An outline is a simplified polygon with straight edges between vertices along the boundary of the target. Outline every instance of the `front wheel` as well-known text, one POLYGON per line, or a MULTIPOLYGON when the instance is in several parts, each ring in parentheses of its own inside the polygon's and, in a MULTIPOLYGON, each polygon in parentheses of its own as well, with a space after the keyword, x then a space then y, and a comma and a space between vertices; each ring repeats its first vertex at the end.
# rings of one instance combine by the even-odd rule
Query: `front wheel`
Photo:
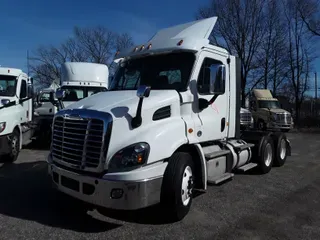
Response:
POLYGON ((173 154, 169 161, 168 165, 164 174, 161 193, 161 202, 163 206, 167 210, 170 220, 175 221, 179 221, 183 219, 188 213, 190 209, 192 203, 192 199, 194 186, 194 166, 191 155, 187 153, 182 152, 178 152, 173 154))
POLYGON ((18 130, 14 130, 12 134, 9 136, 8 137, 9 153, 4 156, 5 161, 12 162, 16 161, 18 157, 20 150, 20 134, 18 130))

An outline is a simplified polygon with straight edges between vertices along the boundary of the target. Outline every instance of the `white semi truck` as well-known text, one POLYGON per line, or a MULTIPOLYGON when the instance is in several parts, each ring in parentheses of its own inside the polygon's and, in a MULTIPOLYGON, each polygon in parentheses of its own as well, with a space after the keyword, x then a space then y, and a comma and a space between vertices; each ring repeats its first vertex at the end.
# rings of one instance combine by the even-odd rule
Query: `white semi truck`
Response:
MULTIPOLYGON (((224 49, 210 44, 208 39, 217 20, 213 17, 161 30, 147 43, 123 51, 117 54, 116 58, 122 59, 108 92, 95 95, 77 102, 58 112, 54 117, 52 145, 48 160, 48 170, 54 184, 58 190, 99 208, 124 209, 131 210, 143 208, 160 202, 172 220, 181 220, 186 216, 192 203, 192 197, 195 190, 207 190, 208 184, 217 184, 234 177, 234 172, 257 168, 263 173, 268 173, 273 166, 282 166, 291 152, 290 143, 285 134, 260 131, 244 131, 240 133, 240 74, 241 64, 238 58, 231 55, 224 49)), ((57 98, 62 99, 65 91, 57 91, 57 98)))
POLYGON ((84 62, 67 62, 61 65, 61 89, 65 91, 66 94, 62 100, 65 107, 73 103, 99 92, 106 91, 108 87, 109 77, 109 71, 107 65, 103 64, 84 62))
POLYGON ((32 135, 33 136, 35 127, 33 121, 33 80, 25 73, 21 69, 1 67, 0 70, 0 157, 1 161, 14 161, 16 160, 23 145, 30 143, 32 135))

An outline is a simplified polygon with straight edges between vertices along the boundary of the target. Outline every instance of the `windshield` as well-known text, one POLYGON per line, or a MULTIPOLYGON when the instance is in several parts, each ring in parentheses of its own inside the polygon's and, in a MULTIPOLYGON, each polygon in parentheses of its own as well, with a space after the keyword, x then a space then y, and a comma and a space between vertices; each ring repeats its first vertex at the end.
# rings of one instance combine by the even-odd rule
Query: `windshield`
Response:
POLYGON ((0 75, 0 96, 5 96, 12 97, 16 95, 16 90, 17 80, 16 76, 2 75, 0 75))
POLYGON ((104 87, 91 87, 73 86, 64 86, 60 88, 63 90, 65 90, 66 94, 62 101, 71 101, 73 102, 78 101, 82 99, 97 93, 99 92, 106 91, 106 88, 104 87))
POLYGON ((277 101, 261 100, 259 100, 258 103, 259 103, 259 107, 262 108, 266 108, 275 109, 280 108, 279 102, 277 101))
POLYGON ((136 90, 141 85, 148 85, 152 87, 150 88, 156 90, 171 89, 179 91, 183 91, 186 90, 193 64, 196 56, 192 53, 185 52, 181 53, 172 53, 163 55, 149 56, 136 59, 128 60, 120 64, 120 65, 111 84, 110 91, 123 90, 136 90))

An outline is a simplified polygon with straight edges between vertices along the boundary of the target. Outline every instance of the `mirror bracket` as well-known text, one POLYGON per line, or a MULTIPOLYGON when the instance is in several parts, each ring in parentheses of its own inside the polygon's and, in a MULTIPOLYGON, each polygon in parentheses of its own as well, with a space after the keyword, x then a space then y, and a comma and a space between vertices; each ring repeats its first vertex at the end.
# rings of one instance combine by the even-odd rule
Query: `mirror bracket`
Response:
POLYGON ((141 126, 142 122, 141 111, 142 109, 143 99, 149 97, 151 88, 150 86, 141 85, 137 90, 137 95, 139 98, 139 100, 137 108, 136 116, 133 118, 132 119, 131 124, 133 128, 137 128, 141 126))

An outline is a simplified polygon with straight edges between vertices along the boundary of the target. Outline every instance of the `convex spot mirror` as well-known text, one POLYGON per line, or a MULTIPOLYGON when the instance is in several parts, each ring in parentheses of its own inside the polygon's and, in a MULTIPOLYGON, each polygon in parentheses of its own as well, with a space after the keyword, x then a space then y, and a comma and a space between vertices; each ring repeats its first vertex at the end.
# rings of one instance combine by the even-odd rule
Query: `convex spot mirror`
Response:
POLYGON ((61 100, 64 98, 66 93, 65 90, 59 89, 58 89, 55 94, 56 99, 61 100))
POLYGON ((137 96, 140 98, 145 98, 149 97, 151 88, 150 86, 141 85, 137 90, 137 96))

